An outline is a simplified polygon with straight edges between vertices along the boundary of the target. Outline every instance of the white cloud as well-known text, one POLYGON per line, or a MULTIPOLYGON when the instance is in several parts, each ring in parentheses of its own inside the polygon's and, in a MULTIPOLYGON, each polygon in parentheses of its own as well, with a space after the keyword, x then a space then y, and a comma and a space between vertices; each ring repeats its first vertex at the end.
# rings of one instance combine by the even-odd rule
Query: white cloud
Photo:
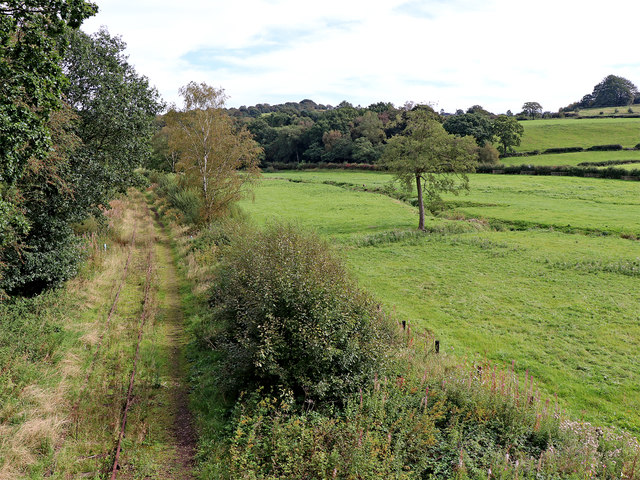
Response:
POLYGON ((86 22, 82 29, 91 33, 103 24, 127 41, 130 60, 141 74, 146 75, 168 101, 178 101, 177 89, 193 79, 226 88, 232 106, 312 99, 320 103, 338 104, 343 99, 362 105, 388 100, 401 105, 405 100, 428 101, 449 111, 479 103, 492 111, 518 110, 525 101, 539 101, 545 109, 556 110, 590 92, 594 84, 612 72, 640 83, 640 64, 636 59, 633 21, 640 9, 634 0, 611 0, 607 3, 578 0, 387 0, 383 1, 345 0, 304 1, 295 0, 194 1, 106 0, 99 2, 101 13, 86 22), (630 20, 630 27, 625 27, 625 18, 630 20))

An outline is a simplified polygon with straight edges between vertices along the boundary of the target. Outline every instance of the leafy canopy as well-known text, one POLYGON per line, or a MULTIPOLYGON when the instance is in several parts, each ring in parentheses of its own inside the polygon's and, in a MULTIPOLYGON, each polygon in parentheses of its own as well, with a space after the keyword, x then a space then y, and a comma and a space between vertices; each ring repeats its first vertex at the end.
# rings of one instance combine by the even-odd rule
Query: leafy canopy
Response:
POLYGON ((172 110, 166 117, 169 136, 168 144, 170 151, 176 152, 180 159, 176 166, 177 170, 184 173, 189 183, 199 189, 203 203, 202 219, 207 220, 220 216, 226 212, 232 203, 241 198, 244 192, 243 187, 259 174, 258 161, 261 149, 245 126, 238 126, 223 108, 227 98, 223 90, 201 83, 191 82, 179 90, 184 100, 184 108, 180 111, 172 110))
POLYGON ((48 154, 51 140, 47 125, 50 114, 61 107, 61 94, 66 81, 59 64, 66 44, 61 40, 67 28, 77 28, 83 20, 97 12, 95 4, 82 0, 7 0, 0 4, 0 182, 13 185, 23 173, 29 158, 34 157, 42 158, 48 154))
POLYGON ((506 115, 500 115, 494 120, 493 127, 493 131, 499 142, 498 148, 503 156, 508 152, 513 150, 513 147, 520 145, 522 136, 524 133, 524 128, 515 117, 510 117, 506 115))
POLYGON ((415 180, 418 192, 419 212, 419 229, 424 229, 423 189, 429 203, 433 205, 441 202, 440 193, 445 192, 457 193, 470 187, 467 173, 474 172, 477 161, 477 148, 473 137, 459 137, 447 133, 443 127, 436 119, 433 113, 427 110, 415 110, 407 114, 406 127, 403 134, 396 135, 389 140, 380 159, 408 189, 415 180))

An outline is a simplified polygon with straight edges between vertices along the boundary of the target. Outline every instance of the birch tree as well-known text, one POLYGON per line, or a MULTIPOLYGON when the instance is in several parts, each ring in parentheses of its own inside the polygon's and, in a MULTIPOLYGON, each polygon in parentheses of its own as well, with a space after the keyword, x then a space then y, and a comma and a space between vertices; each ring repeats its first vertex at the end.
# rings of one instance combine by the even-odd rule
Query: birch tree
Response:
POLYGON ((184 109, 167 114, 167 126, 169 130, 169 150, 178 154, 179 160, 176 166, 177 171, 183 173, 190 184, 197 186, 203 201, 203 219, 208 220, 223 215, 232 203, 240 199, 245 191, 244 187, 259 175, 259 157, 261 150, 246 127, 237 125, 224 108, 227 97, 223 89, 218 89, 203 83, 191 82, 179 90, 184 102, 184 109))

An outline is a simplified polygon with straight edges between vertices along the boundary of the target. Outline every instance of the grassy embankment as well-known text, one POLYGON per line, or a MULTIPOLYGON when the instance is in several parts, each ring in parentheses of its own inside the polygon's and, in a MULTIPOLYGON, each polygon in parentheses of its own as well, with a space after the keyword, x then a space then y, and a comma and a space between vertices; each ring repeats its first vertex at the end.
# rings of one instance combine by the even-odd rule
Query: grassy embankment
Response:
MULTIPOLYGON (((596 145, 619 144, 626 148, 634 148, 640 141, 640 118, 630 118, 574 119, 562 119, 538 120, 521 122, 524 128, 521 145, 514 148, 518 152, 543 151, 550 148, 580 147, 585 149, 596 145)), ((594 163, 611 161, 618 162, 629 162, 634 160, 637 162, 611 165, 616 168, 631 170, 640 168, 640 151, 621 150, 623 151, 589 151, 532 155, 524 157, 508 157, 501 159, 500 163, 508 166, 515 165, 552 166, 576 166, 583 163, 594 163)))
POLYGON ((283 173, 266 176, 255 193, 255 201, 242 204, 256 222, 263 223, 272 218, 291 219, 332 239, 348 261, 359 282, 399 316, 440 337, 447 351, 484 358, 499 364, 515 362, 518 372, 531 371, 548 394, 557 393, 563 405, 575 416, 640 432, 640 355, 640 331, 636 322, 640 312, 636 285, 639 272, 640 245, 620 237, 640 234, 640 222, 637 213, 640 185, 630 182, 554 177, 523 177, 473 176, 471 196, 457 197, 459 217, 484 217, 490 220, 463 221, 429 218, 428 229, 439 233, 422 237, 399 233, 413 230, 417 221, 415 209, 385 196, 318 183, 328 181, 345 183, 360 188, 380 187, 390 179, 389 174, 335 171, 283 173), (607 232, 612 235, 568 235, 557 231, 607 232), (288 177, 313 183, 293 183, 276 177, 288 177), (488 228, 491 223, 504 231, 488 228))
POLYGON ((520 165, 524 164, 546 166, 556 166, 563 165, 576 166, 582 163, 593 163, 609 161, 638 161, 635 163, 612 165, 618 168, 627 168, 629 169, 640 168, 640 151, 630 150, 624 150, 620 151, 600 151, 578 152, 555 154, 546 154, 521 157, 507 157, 500 160, 500 162, 506 165, 520 165))

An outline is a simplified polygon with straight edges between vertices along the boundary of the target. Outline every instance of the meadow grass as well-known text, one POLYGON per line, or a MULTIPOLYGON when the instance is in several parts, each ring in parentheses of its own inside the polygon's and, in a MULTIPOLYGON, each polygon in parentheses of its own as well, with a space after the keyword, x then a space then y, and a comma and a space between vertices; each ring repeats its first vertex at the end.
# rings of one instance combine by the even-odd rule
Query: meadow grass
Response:
POLYGON ((630 115, 636 115, 640 114, 640 105, 636 104, 637 105, 633 105, 614 107, 608 107, 590 108, 580 109, 576 112, 580 117, 584 117, 604 115, 613 115, 622 117, 630 115), (632 112, 628 112, 631 107, 632 112))
POLYGON ((454 221, 430 217, 428 224, 438 234, 416 235, 417 210, 385 196, 351 190, 351 185, 383 187, 392 175, 366 172, 317 171, 269 173, 255 190, 255 200, 241 204, 256 223, 263 224, 274 218, 296 222, 334 240, 360 283, 400 318, 436 335, 446 350, 502 364, 514 362, 518 371, 532 372, 548 395, 557 393, 562 404, 575 416, 640 432, 640 343, 638 278, 640 267, 640 244, 617 236, 565 234, 550 227, 574 226, 585 231, 640 232, 640 220, 637 216, 640 185, 631 182, 555 177, 476 175, 471 178, 472 192, 468 197, 454 197, 463 216, 503 220, 520 230, 493 231, 484 222, 454 221), (345 189, 322 183, 329 181, 347 184, 345 189), (463 224, 458 231, 450 224, 463 224), (525 228, 536 224, 545 228, 525 228), (274 177, 293 179, 295 183, 274 177))
POLYGON ((524 121, 520 124, 525 128, 520 145, 514 149, 520 152, 563 147, 580 147, 587 148, 595 145, 612 144, 620 144, 624 147, 633 147, 640 142, 640 118, 607 118, 603 119, 557 119, 524 121))
POLYGON ((312 183, 298 183, 274 180, 265 180, 255 192, 255 198, 251 205, 251 213, 257 221, 270 219, 275 216, 288 219, 295 219, 302 227, 315 229, 322 234, 338 238, 361 233, 374 233, 395 228, 410 228, 415 222, 414 208, 398 201, 394 201, 383 195, 363 192, 347 191, 337 186, 312 183))
MULTIPOLYGON (((461 214, 505 223, 505 228, 526 228, 535 227, 625 235, 640 235, 640 217, 637 213, 640 203, 640 183, 605 179, 547 176, 470 174, 471 189, 468 194, 443 196, 461 214)), ((266 180, 256 192, 255 212, 268 212, 290 218, 299 218, 300 222, 316 226, 321 233, 335 234, 338 227, 341 235, 351 232, 366 233, 361 227, 366 223, 374 233, 375 229, 413 227, 417 222, 414 209, 405 206, 403 210, 397 209, 380 195, 353 191, 330 202, 325 198, 338 188, 323 182, 339 183, 348 188, 403 188, 397 184, 391 185, 394 176, 385 172, 328 171, 284 172, 263 175, 266 180), (317 217, 307 219, 305 215, 296 216, 296 212, 317 208, 317 196, 323 195, 325 206, 317 212, 317 217), (293 180, 294 182, 268 183, 277 178, 293 180), (401 223, 394 219, 402 210, 401 223), (356 203, 360 199, 367 199, 365 204, 356 203), (300 193, 305 191, 309 188, 309 195, 300 193)))
MULTIPOLYGON (((576 166, 581 163, 587 162, 622 161, 637 160, 640 164, 640 151, 630 150, 624 150, 622 151, 598 151, 576 152, 557 154, 551 154, 533 155, 525 157, 508 157, 500 159, 500 162, 505 165, 520 165, 524 164, 540 166, 558 166, 563 165, 572 166, 576 166)), ((623 167, 626 165, 613 165, 616 167, 623 167)))

